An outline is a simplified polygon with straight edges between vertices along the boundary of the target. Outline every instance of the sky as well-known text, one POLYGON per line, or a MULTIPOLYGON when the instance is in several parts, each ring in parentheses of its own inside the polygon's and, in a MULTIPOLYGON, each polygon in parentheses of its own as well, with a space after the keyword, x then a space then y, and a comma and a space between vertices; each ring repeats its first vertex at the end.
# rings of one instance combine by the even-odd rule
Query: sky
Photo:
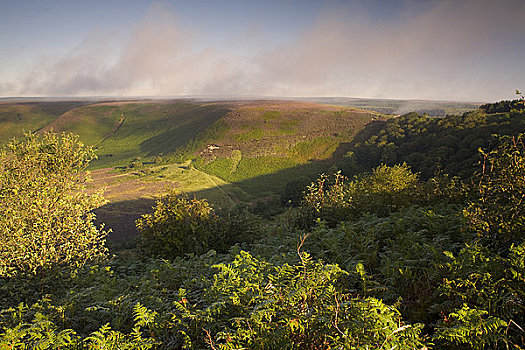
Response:
POLYGON ((47 97, 92 96, 136 97, 141 96, 164 97, 188 96, 351 97, 442 100, 488 102, 514 98, 515 89, 525 90, 525 0, 263 0, 165 0, 161 1, 131 0, 0 0, 0 97, 39 96, 47 97))

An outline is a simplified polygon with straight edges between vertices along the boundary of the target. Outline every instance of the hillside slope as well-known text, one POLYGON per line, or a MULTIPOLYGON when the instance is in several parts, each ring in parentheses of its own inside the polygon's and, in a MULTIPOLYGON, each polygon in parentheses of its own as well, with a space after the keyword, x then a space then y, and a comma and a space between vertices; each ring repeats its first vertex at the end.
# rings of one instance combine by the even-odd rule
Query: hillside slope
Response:
MULTIPOLYGON (((246 191, 261 196, 279 192, 287 182, 298 176, 315 177, 332 166, 344 155, 353 136, 369 122, 380 117, 376 113, 345 107, 324 105, 307 102, 281 101, 206 102, 201 101, 119 101, 92 103, 88 105, 70 104, 36 103, 31 107, 50 110, 54 106, 55 114, 34 113, 33 120, 39 124, 29 129, 43 131, 71 132, 79 135, 82 142, 96 147, 98 159, 92 162, 91 169, 115 167, 131 169, 192 161, 190 166, 231 183, 243 183, 246 191), (258 177, 262 181, 252 181, 258 177)), ((5 111, 15 107, 1 106, 5 111)), ((11 129, 4 125, 7 134, 11 129)))
POLYGON ((368 125, 354 140, 351 151, 347 156, 345 160, 349 168, 354 168, 352 172, 367 171, 381 164, 393 165, 405 162, 409 165, 425 179, 431 177, 439 172, 464 178, 470 177, 481 159, 479 149, 483 149, 487 153, 494 149, 499 143, 497 135, 509 135, 514 136, 525 132, 525 108, 522 101, 515 100, 516 105, 512 108, 497 110, 498 105, 502 103, 484 105, 477 110, 459 115, 452 115, 441 118, 430 117, 414 113, 409 114, 368 125))
POLYGON ((64 113, 73 108, 86 104, 88 102, 75 101, 77 102, 32 102, 10 103, 0 103, 0 145, 5 143, 10 139, 14 137, 21 137, 24 131, 36 131, 52 122, 64 113))
POLYGON ((195 153, 193 163, 197 168, 231 182, 240 183, 246 190, 263 192, 281 188, 287 182, 298 176, 314 177, 331 167, 345 153, 347 144, 359 130, 372 120, 377 118, 378 114, 346 107, 331 106, 299 102, 265 101, 259 102, 239 103, 232 107, 229 113, 217 123, 215 130, 202 139, 206 145, 195 153), (263 180, 255 183, 245 181, 254 177, 263 180))

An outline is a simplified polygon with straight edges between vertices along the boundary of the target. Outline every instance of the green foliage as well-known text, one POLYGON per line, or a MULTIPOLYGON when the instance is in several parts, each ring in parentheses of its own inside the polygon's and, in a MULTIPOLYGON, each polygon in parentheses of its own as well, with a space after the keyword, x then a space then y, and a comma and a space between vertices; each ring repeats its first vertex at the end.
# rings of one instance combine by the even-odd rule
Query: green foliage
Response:
POLYGON ((465 348, 467 346, 472 349, 485 349, 487 344, 496 344, 504 339, 502 330, 507 326, 507 323, 495 317, 487 317, 487 312, 483 310, 471 309, 465 305, 462 308, 449 314, 446 321, 441 324, 437 327, 435 339, 441 341, 445 341, 452 346, 465 348))
POLYGON ((465 211, 465 215, 470 221, 471 227, 481 236, 497 247, 507 247, 512 243, 522 242, 525 236, 525 135, 521 134, 515 137, 502 137, 498 148, 490 152, 480 151, 483 157, 481 170, 477 176, 478 184, 476 191, 478 197, 476 201, 472 202, 465 211))
POLYGON ((512 248, 508 257, 497 254, 478 244, 474 244, 465 247, 457 256, 447 252, 450 261, 446 263, 447 274, 440 288, 443 295, 447 296, 446 301, 441 306, 445 313, 436 330, 436 340, 444 341, 445 344, 468 345, 473 348, 481 348, 500 343, 523 345, 524 335, 522 327, 525 321, 524 298, 525 294, 524 255, 523 246, 512 248))
POLYGON ((485 104, 480 106, 480 109, 483 109, 487 113, 504 113, 509 112, 514 109, 519 110, 525 109, 524 101, 524 97, 522 93, 518 90, 516 90, 516 95, 520 95, 520 99, 509 101, 510 100, 501 101, 494 103, 485 104))
POLYGON ((102 326, 87 337, 78 336, 74 330, 70 329, 59 330, 57 325, 46 316, 40 313, 36 313, 33 320, 29 322, 23 322, 20 318, 25 310, 24 306, 17 310, 11 309, 12 312, 17 311, 18 315, 16 325, 2 329, 0 328, 0 349, 57 349, 70 350, 93 349, 106 350, 137 349, 144 350, 153 348, 153 346, 159 344, 152 337, 143 337, 143 329, 151 325, 154 321, 154 313, 148 310, 139 304, 136 304, 134 308, 134 317, 135 325, 132 331, 128 334, 124 334, 120 332, 112 330, 108 324, 102 326))
POLYGON ((140 247, 149 254, 168 257, 175 256, 187 253, 194 253, 201 254, 205 252, 209 249, 209 243, 212 233, 209 229, 209 224, 213 215, 213 210, 206 200, 190 199, 186 196, 174 194, 170 194, 157 200, 154 213, 150 214, 146 214, 137 220, 137 227, 140 232, 140 247))
POLYGON ((94 215, 91 211, 104 203, 99 193, 90 194, 84 189, 89 177, 83 171, 87 165, 95 156, 92 149, 79 142, 77 137, 70 134, 59 135, 47 133, 41 136, 27 134, 24 140, 14 140, 0 150, 0 205, 2 212, 0 219, 0 277, 10 277, 23 274, 30 274, 59 267, 78 268, 91 261, 104 257, 106 253, 104 236, 108 233, 97 228, 93 223, 94 215))
POLYGON ((302 204, 300 213, 302 214, 297 219, 297 226, 302 227, 310 225, 317 219, 325 220, 329 226, 333 226, 342 221, 346 221, 366 213, 373 213, 379 216, 386 216, 390 213, 414 203, 420 196, 417 175, 412 173, 406 164, 389 167, 384 165, 374 169, 371 174, 366 174, 349 181, 339 172, 332 177, 323 175, 309 187, 302 204))
POLYGON ((358 135, 350 157, 346 161, 357 164, 360 168, 369 169, 376 167, 382 163, 390 166, 405 162, 425 180, 439 172, 465 179, 471 177, 479 158, 478 149, 488 147, 496 141, 492 138, 492 134, 507 135, 515 135, 525 130, 525 108, 508 110, 504 113, 491 114, 482 109, 460 115, 448 115, 442 118, 423 116, 416 113, 411 113, 384 121, 371 124, 358 135))
POLYGON ((312 261, 307 254, 300 252, 300 264, 276 266, 256 259, 247 252, 242 252, 229 264, 219 264, 215 266, 218 271, 213 277, 209 286, 198 297, 199 301, 182 298, 173 319, 178 323, 178 327, 184 327, 184 334, 190 339, 195 339, 191 346, 197 348, 206 344, 211 347, 226 349, 248 348, 255 349, 327 349, 335 347, 351 348, 360 347, 390 348, 395 345, 405 348, 419 348, 423 345, 420 337, 421 325, 401 325, 398 311, 373 298, 359 299, 341 291, 338 282, 346 274, 339 267, 312 261))
POLYGON ((403 322, 397 308, 385 304, 378 299, 357 297, 343 288, 347 273, 336 266, 314 260, 298 248, 294 259, 287 263, 272 263, 258 259, 244 251, 221 257, 211 253, 198 257, 169 261, 153 260, 145 261, 132 257, 109 268, 94 268, 81 272, 75 282, 74 292, 67 295, 55 306, 43 308, 37 305, 4 311, 0 320, 0 345, 17 343, 19 348, 34 348, 36 339, 45 339, 50 348, 77 349, 128 349, 167 348, 171 349, 236 348, 266 349, 391 348, 395 346, 410 349, 420 349, 423 345, 421 324, 410 325, 403 322), (136 299, 144 300, 144 304, 137 304, 136 299), (94 330, 85 331, 95 326, 94 330))
MULTIPOLYGON (((304 244, 305 248, 314 258, 337 264, 349 272, 355 271, 355 266, 361 265, 365 274, 353 273, 346 286, 351 290, 359 291, 361 295, 377 297, 388 303, 399 303, 399 309, 405 318, 411 322, 421 322, 430 323, 438 317, 439 312, 433 308, 442 301, 436 287, 440 284, 445 276, 445 271, 441 266, 447 262, 447 257, 441 253, 445 250, 459 252, 462 247, 463 237, 460 232, 464 222, 459 205, 448 205, 434 206, 411 206, 392 213, 386 217, 379 217, 375 214, 365 215, 353 220, 339 223, 334 229, 321 224, 307 230, 310 234, 304 244)), ((278 235, 267 237, 253 248, 252 252, 274 261, 293 252, 298 234, 292 231, 285 231, 278 235), (280 247, 270 249, 266 247, 280 247)))
POLYGON ((137 227, 140 232, 140 247, 150 255, 165 257, 172 257, 191 253, 202 254, 211 249, 223 252, 228 250, 231 246, 240 243, 251 243, 257 234, 257 223, 245 207, 240 207, 220 210, 216 213, 206 200, 190 199, 185 195, 173 193, 165 196, 157 201, 154 213, 143 215, 137 222, 137 227))
POLYGON ((448 300, 441 307, 448 312, 440 324, 436 337, 450 344, 467 344, 475 349, 502 343, 509 345, 523 345, 524 341, 525 307, 525 283, 524 216, 522 203, 525 198, 524 181, 525 148, 520 134, 513 138, 503 137, 497 149, 489 153, 483 153, 482 170, 477 176, 477 183, 474 189, 476 195, 464 211, 470 227, 477 235, 471 237, 469 244, 456 255, 447 252, 450 261, 446 264, 447 274, 441 287, 448 300))

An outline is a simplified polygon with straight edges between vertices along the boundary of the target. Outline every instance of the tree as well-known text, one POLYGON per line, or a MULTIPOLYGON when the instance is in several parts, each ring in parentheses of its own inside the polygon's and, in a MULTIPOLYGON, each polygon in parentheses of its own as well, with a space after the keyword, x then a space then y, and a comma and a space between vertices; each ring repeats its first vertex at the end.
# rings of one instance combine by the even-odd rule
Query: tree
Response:
POLYGON ((94 215, 91 211, 105 203, 99 192, 90 194, 86 191, 85 184, 89 179, 89 175, 84 171, 89 162, 96 157, 92 148, 84 146, 75 135, 47 133, 40 136, 26 132, 24 140, 14 139, 0 150, 0 277, 9 277, 27 274, 34 274, 43 270, 66 267, 71 268, 81 267, 87 262, 103 257, 106 253, 105 238, 107 232, 93 224, 94 215))

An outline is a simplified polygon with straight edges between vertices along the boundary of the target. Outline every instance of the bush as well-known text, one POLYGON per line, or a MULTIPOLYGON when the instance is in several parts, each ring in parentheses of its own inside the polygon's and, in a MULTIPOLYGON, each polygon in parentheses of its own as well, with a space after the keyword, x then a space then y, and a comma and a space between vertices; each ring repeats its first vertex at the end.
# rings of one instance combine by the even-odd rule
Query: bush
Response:
POLYGON ((477 174, 478 186, 475 190, 477 197, 465 211, 465 215, 469 219, 471 227, 490 244, 504 250, 513 243, 521 243, 525 237, 525 135, 521 134, 516 137, 502 137, 500 146, 496 149, 487 153, 480 150, 482 157, 482 170, 477 174))
POLYGON ((143 215, 136 223, 137 227, 141 234, 140 243, 141 248, 151 255, 167 257, 181 255, 187 253, 194 253, 201 254, 208 250, 208 243, 211 237, 210 226, 211 218, 214 214, 213 210, 206 200, 189 199, 186 195, 168 194, 157 201, 154 213, 143 215))
POLYGON ((137 227, 141 234, 140 247, 150 255, 165 257, 173 257, 191 253, 202 254, 212 249, 222 252, 228 251, 231 246, 240 243, 253 241, 257 234, 257 223, 247 209, 242 207, 220 210, 217 214, 206 200, 190 199, 185 195, 172 193, 158 200, 153 214, 146 214, 137 220, 137 227))
POLYGON ((0 151, 0 207, 2 211, 0 218, 0 277, 10 277, 18 275, 31 274, 55 268, 77 268, 88 262, 104 257, 106 253, 104 236, 108 233, 98 228, 93 224, 94 215, 91 211, 104 203, 100 193, 88 194, 85 189, 85 183, 90 179, 84 171, 87 165, 95 156, 93 150, 79 142, 77 136, 70 134, 57 135, 50 132, 40 136, 27 133, 24 140, 13 140, 0 151))
POLYGON ((331 228, 343 221, 351 220, 367 213, 384 217, 402 208, 415 203, 422 198, 421 187, 416 174, 412 173, 407 164, 390 167, 383 165, 374 169, 371 174, 365 174, 350 181, 339 172, 331 176, 323 175, 307 189, 300 209, 292 219, 292 226, 303 228, 311 226, 317 219, 324 220, 331 228))

